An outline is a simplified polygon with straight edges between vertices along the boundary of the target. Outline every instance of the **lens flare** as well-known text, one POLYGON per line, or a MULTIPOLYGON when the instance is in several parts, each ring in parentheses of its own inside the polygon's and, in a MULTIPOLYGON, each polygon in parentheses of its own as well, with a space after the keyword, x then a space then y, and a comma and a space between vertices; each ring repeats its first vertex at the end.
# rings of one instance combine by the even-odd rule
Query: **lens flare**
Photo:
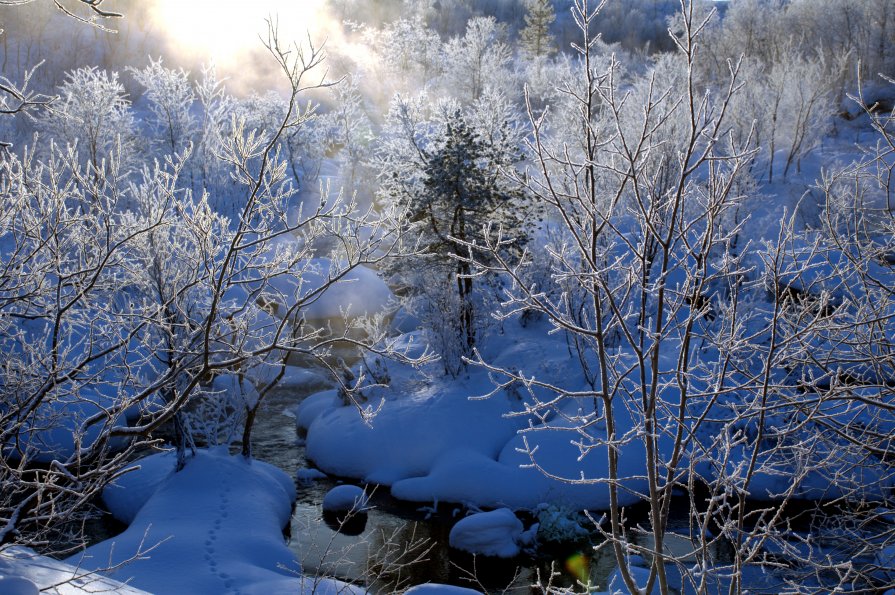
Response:
POLYGON ((577 580, 583 584, 588 584, 590 576, 590 558, 581 553, 577 552, 565 560, 565 568, 567 572, 577 580))

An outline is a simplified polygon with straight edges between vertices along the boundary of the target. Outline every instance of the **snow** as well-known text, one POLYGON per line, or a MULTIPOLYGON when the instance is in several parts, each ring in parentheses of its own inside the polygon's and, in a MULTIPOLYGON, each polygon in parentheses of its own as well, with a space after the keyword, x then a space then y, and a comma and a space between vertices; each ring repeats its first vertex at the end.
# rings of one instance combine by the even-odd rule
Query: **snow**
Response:
MULTIPOLYGON (((383 408, 375 418, 363 418, 332 389, 315 394, 295 409, 296 426, 308 432, 307 455, 322 469, 300 469, 296 479, 307 482, 331 474, 390 485, 393 496, 409 501, 446 501, 538 511, 539 524, 525 532, 510 508, 472 515, 456 524, 450 540, 463 550, 514 556, 537 532, 574 537, 584 531, 566 511, 609 508, 607 447, 600 410, 579 415, 589 404, 571 397, 553 410, 524 411, 544 392, 499 392, 486 400, 470 399, 492 389, 487 373, 472 368, 467 376, 456 380, 435 375, 411 383, 399 377, 391 389, 369 392, 369 409, 383 408)), ((113 515, 131 526, 115 541, 91 547, 86 564, 105 565, 136 553, 141 545, 156 546, 146 557, 113 573, 160 591, 217 592, 226 589, 260 592, 304 589, 297 562, 283 546, 280 536, 295 491, 290 478, 271 467, 218 452, 201 452, 178 474, 170 454, 148 456, 104 491, 103 497, 113 515)), ((768 420, 764 428, 746 414, 738 430, 744 438, 722 453, 712 453, 715 426, 698 428, 694 447, 719 456, 695 460, 697 471, 707 482, 723 477, 755 499, 774 499, 789 491, 794 499, 886 500, 893 486, 888 461, 852 449, 820 423, 783 420, 767 408, 768 420), (757 463, 756 473, 736 484, 751 463, 757 463), (751 440, 761 429, 768 444, 751 440)), ((854 262, 848 247, 835 248, 813 231, 775 245, 785 220, 780 214, 797 210, 806 227, 821 216, 821 200, 805 188, 836 157, 855 154, 844 136, 831 138, 799 164, 804 170, 759 188, 747 204, 751 219, 740 234, 751 241, 770 240, 763 251, 750 246, 745 268, 754 267, 745 281, 768 290, 781 284, 842 307, 873 299, 860 274, 868 271, 884 288, 893 286, 893 270, 873 262, 854 262)), ((21 436, 40 462, 65 457, 98 439, 99 426, 77 433, 82 420, 116 404, 116 379, 103 378, 93 387, 42 405, 36 422, 21 436)), ((574 391, 585 388, 579 362, 558 334, 551 337, 521 331, 510 320, 479 346, 486 361, 574 391)), ((808 333, 794 341, 824 365, 797 362, 784 383, 800 376, 816 384, 847 371, 852 378, 891 385, 890 371, 874 371, 860 327, 853 332, 808 333)), ((259 270, 285 256, 292 266, 274 277, 264 296, 281 313, 341 273, 341 263, 324 258, 309 259, 299 238, 283 235, 255 257, 259 270)), ((879 434, 879 450, 888 451, 895 429, 890 390, 864 387, 809 406, 810 413, 848 433, 879 434)), ((378 313, 394 308, 393 293, 375 270, 358 266, 301 311, 309 322, 378 313)), ((647 471, 641 419, 627 407, 638 397, 626 387, 612 412, 619 429, 619 506, 634 504, 645 496, 647 471)), ((246 372, 248 380, 230 374, 215 378, 213 389, 256 404, 258 395, 250 380, 262 382, 279 368, 260 366, 246 372)), ((757 300, 743 326, 758 346, 775 311, 772 302, 757 300)), ((324 510, 343 510, 367 501, 362 488, 344 485, 331 490, 322 501, 324 510)), ((664 281, 673 295, 686 287, 695 264, 691 254, 672 263, 664 281)), ((264 279, 240 279, 224 298, 231 306, 253 301, 264 279)), ((258 340, 280 323, 276 316, 257 308, 243 320, 258 340)), ((679 349, 672 340, 662 343, 661 375, 672 377, 679 349)), ((32 593, 31 579, 2 577, 0 593, 32 593)), ((318 381, 309 371, 290 366, 282 384, 305 385, 318 381)), ((396 317, 394 329, 412 332, 422 322, 402 309, 396 317)), ((429 584, 410 589, 414 593, 471 593, 468 589, 429 584)), ((329 159, 320 178, 338 183, 336 160, 329 159)), ((154 360, 135 350, 128 357, 135 371, 154 360)), ((636 582, 645 583, 643 560, 628 560, 636 582)), ((673 406, 677 400, 672 388, 663 386, 662 401, 673 406)), ((890 565, 895 555, 889 548, 880 553, 880 562, 890 565)), ((668 460, 667 441, 660 439, 658 459, 668 460)), ((797 326, 780 330, 790 339, 805 330, 797 326)), ((895 337, 891 310, 883 331, 895 337)), ((615 264, 637 268, 629 253, 615 264)), ((620 573, 615 571, 609 589, 620 587, 620 573)), ((755 395, 738 394, 736 398, 746 405, 755 395)), ((780 152, 758 158, 772 161, 786 155, 780 152)), ((70 355, 82 356, 76 337, 70 355)), ((121 416, 136 416, 137 407, 121 416)))
MULTIPOLYGON (((642 592, 648 583, 650 572, 644 560, 639 556, 634 555, 628 557, 628 567, 629 573, 634 581, 642 592)), ((614 594, 619 593, 623 594, 628 592, 620 569, 616 567, 608 579, 609 591, 614 594)), ((655 582, 652 589, 649 593, 653 595, 661 592, 657 582, 655 582)))
MULTIPOLYGON (((29 451, 29 459, 36 462, 47 463, 55 459, 65 460, 74 454, 77 448, 87 448, 93 445, 105 431, 102 423, 94 424, 86 428, 82 428, 83 423, 93 415, 104 412, 115 405, 115 400, 94 390, 84 389, 77 395, 67 395, 58 399, 48 399, 41 403, 33 419, 28 420, 27 429, 21 430, 20 441, 23 448, 29 451)), ((113 447, 120 446, 120 442, 113 442, 113 447)), ((123 414, 119 420, 124 421, 123 414)))
POLYGON ((523 525, 513 512, 507 508, 502 508, 493 511, 473 514, 462 519, 450 530, 449 541, 451 547, 474 554, 504 558, 511 558, 516 556, 521 552, 519 544, 523 531, 523 525))
POLYGON ((102 493, 102 498, 107 508, 116 519, 126 524, 131 524, 140 510, 168 477, 174 473, 176 458, 174 452, 165 452, 143 457, 135 465, 129 466, 127 471, 104 489, 102 493))
MULTIPOLYGON (((792 492, 792 498, 807 500, 827 500, 844 499, 852 501, 884 501, 894 484, 891 473, 882 462, 870 456, 852 453, 845 450, 834 453, 827 444, 817 444, 807 456, 802 448, 784 447, 773 452, 760 452, 756 469, 748 485, 748 492, 751 497, 760 500, 778 500, 790 489, 794 481, 798 481, 792 492)), ((752 449, 736 447, 731 454, 729 477, 737 477, 738 471, 746 467, 752 454, 752 449)))
MULTIPOLYGON (((301 576, 299 563, 283 541, 282 531, 290 519, 295 493, 293 481, 282 471, 268 464, 230 455, 222 449, 197 452, 180 472, 172 473, 174 458, 167 454, 152 455, 142 461, 141 468, 122 478, 118 490, 124 490, 110 499, 110 506, 117 517, 125 518, 138 508, 129 527, 119 536, 92 546, 68 561, 84 569, 97 570, 126 561, 140 553, 140 558, 103 575, 118 579, 130 579, 131 584, 154 593, 210 593, 236 591, 244 593, 309 592, 314 580, 301 576), (142 495, 125 496, 128 491, 152 490, 155 484, 154 492, 138 507, 142 495)), ((362 592, 334 581, 318 581, 317 593, 362 592)))
POLYGON ((297 470, 296 477, 299 482, 308 483, 319 479, 323 479, 327 477, 327 475, 316 469, 310 468, 302 468, 297 470))
MULTIPOLYGON (((327 289, 321 298, 310 305, 304 313, 309 320, 341 317, 343 311, 353 316, 364 316, 386 311, 394 301, 394 296, 386 283, 376 272, 367 267, 357 266, 344 276, 338 283, 327 289)), ((322 266, 318 270, 322 272, 305 279, 312 287, 325 282, 325 259, 320 259, 322 266)))
POLYGON ((40 592, 38 586, 30 580, 20 577, 12 577, 2 576, 0 579, 0 592, 9 595, 39 595, 40 592))
MULTIPOLYGON (((414 502, 449 501, 493 508, 535 509, 543 502, 558 502, 568 509, 609 509, 608 466, 604 424, 594 421, 586 439, 574 429, 577 410, 593 411, 592 400, 566 398, 565 417, 554 416, 542 421, 522 414, 522 398, 502 391, 485 400, 472 398, 494 389, 488 374, 473 367, 465 378, 436 378, 422 385, 408 382, 400 375, 409 372, 391 367, 392 391, 368 426, 354 407, 332 408, 336 401, 331 393, 314 395, 297 409, 301 427, 314 417, 308 428, 307 457, 326 473, 390 486, 393 497, 414 502), (534 459, 553 478, 532 467, 526 444, 535 452, 534 459), (584 457, 575 442, 587 441, 592 450, 584 457)), ((567 383, 573 391, 580 389, 581 376, 562 338, 553 338, 509 324, 499 347, 493 347, 495 364, 509 366, 513 362, 529 362, 542 379, 567 383)), ((635 434, 621 442, 619 505, 638 503, 646 490, 645 446, 635 434)), ((613 409, 620 437, 634 429, 634 417, 621 403, 613 409)), ((659 440, 665 454, 667 441, 659 440)))
POLYGON ((313 394, 307 397, 294 409, 294 413, 297 427, 302 430, 306 431, 315 419, 320 416, 323 412, 337 408, 343 404, 337 390, 333 389, 313 394))
POLYGON ((366 510, 369 499, 364 489, 353 485, 341 485, 333 488, 325 495, 321 505, 324 512, 360 512, 366 510))
MULTIPOLYGON (((518 467, 526 460, 524 454, 509 450, 516 440, 508 443, 498 462, 479 453, 455 447, 439 458, 428 475, 396 481, 392 488, 392 494, 399 499, 421 502, 430 501, 469 502, 481 506, 507 506, 517 509, 533 509, 545 502, 559 502, 566 506, 577 509, 607 510, 609 506, 609 490, 604 480, 606 475, 598 475, 605 464, 598 453, 593 453, 584 461, 594 461, 593 465, 583 465, 588 469, 591 481, 573 484, 549 477, 537 469, 518 467)), ((563 455, 574 454, 576 448, 569 443, 570 436, 557 433, 545 434, 546 439, 538 442, 539 446, 549 445, 537 454, 549 468, 564 464, 563 455)), ((642 490, 645 485, 642 479, 635 479, 631 474, 643 464, 632 453, 627 466, 620 467, 620 476, 627 478, 621 484, 631 487, 635 485, 642 490)), ((637 494, 620 490, 619 498, 620 505, 630 505, 641 500, 637 494)))
MULTIPOLYGON (((301 300, 306 300, 336 277, 340 278, 319 295, 310 300, 302 312, 307 320, 323 320, 340 317, 345 313, 352 317, 364 316, 386 311, 394 302, 394 297, 388 286, 374 270, 361 265, 356 266, 346 273, 339 263, 326 258, 301 259, 284 272, 270 278, 265 289, 265 300, 277 306, 277 313, 281 315, 301 300)), ((271 247, 268 253, 257 257, 260 262, 274 262, 279 258, 288 258, 298 250, 297 240, 281 236, 276 244, 271 247)), ((260 284, 260 279, 247 279, 249 287, 260 284)), ((243 296, 237 293, 233 296, 237 299, 243 296)))
POLYGON ((83 595, 99 593, 114 593, 122 595, 144 595, 146 592, 133 587, 86 571, 81 568, 38 554, 27 548, 15 546, 3 550, 0 554, 0 592, 4 595, 32 595, 40 592, 58 595, 83 595))
POLYGON ((212 382, 211 392, 224 396, 228 401, 242 405, 248 408, 255 407, 260 396, 255 387, 247 378, 239 376, 235 374, 221 374, 216 376, 212 382))
POLYGON ((314 369, 290 365, 287 365, 283 376, 278 383, 278 387, 283 388, 287 387, 292 388, 328 384, 331 380, 325 376, 319 371, 314 369))
POLYGON ((438 385, 439 391, 424 389, 412 395, 404 395, 401 399, 387 402, 373 420, 372 425, 367 425, 354 407, 344 407, 326 412, 315 419, 308 430, 307 457, 320 469, 329 474, 360 479, 368 483, 391 484, 402 479, 427 474, 439 457, 461 444, 468 450, 494 459, 519 426, 519 421, 503 417, 512 409, 505 396, 481 401, 467 400, 468 395, 487 391, 487 382, 475 385, 459 380, 450 386, 438 385))

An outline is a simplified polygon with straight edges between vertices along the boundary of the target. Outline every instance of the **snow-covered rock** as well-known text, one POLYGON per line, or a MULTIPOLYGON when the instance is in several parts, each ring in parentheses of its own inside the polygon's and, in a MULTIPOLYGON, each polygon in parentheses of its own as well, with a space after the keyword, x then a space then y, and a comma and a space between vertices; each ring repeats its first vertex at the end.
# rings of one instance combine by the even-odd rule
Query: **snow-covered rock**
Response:
POLYGON ((451 547, 470 553, 505 558, 510 558, 516 556, 520 553, 520 542, 523 531, 523 526, 521 522, 509 508, 502 508, 492 511, 473 514, 459 521, 451 530, 449 540, 451 547))
MULTIPOLYGON (((505 442, 497 456, 492 456, 466 448, 460 440, 435 461, 427 473, 397 481, 392 485, 392 494, 397 498, 414 501, 430 501, 473 502, 480 506, 535 509, 543 502, 561 501, 569 509, 605 510, 609 508, 608 465, 605 446, 600 443, 598 433, 594 437, 592 450, 584 458, 574 442, 583 438, 571 431, 571 425, 564 420, 558 420, 547 425, 536 426, 536 431, 514 434, 505 442), (545 471, 571 481, 556 480, 530 466, 532 461, 526 451, 526 441, 534 453, 534 459, 545 471), (583 476, 586 481, 575 483, 583 476)), ((646 459, 644 443, 636 438, 625 443, 620 450, 619 467, 620 483, 626 488, 618 492, 620 506, 634 504, 642 498, 637 494, 646 492, 646 459)), ((629 431, 634 423, 624 406, 619 406, 615 415, 620 434, 629 431)), ((660 440, 660 447, 667 446, 666 441, 660 440)), ((599 433, 599 425, 592 426, 599 433)))
POLYGON ((331 513, 358 512, 364 511, 367 507, 369 498, 364 489, 353 485, 341 485, 333 488, 325 495, 322 504, 322 511, 331 513))
MULTIPOLYGON (((363 266, 356 266, 346 273, 341 265, 325 257, 298 261, 287 271, 264 280, 264 302, 275 307, 277 314, 281 316, 301 300, 308 304, 301 310, 308 321, 342 317, 343 313, 353 317, 364 316, 386 311, 394 301, 394 296, 388 286, 374 270, 363 266), (319 291, 333 279, 339 279, 323 291, 319 291)), ((264 256, 261 260, 273 260, 279 254, 287 254, 291 247, 278 245, 269 255, 264 256)), ((261 277, 248 280, 248 287, 261 286, 261 277)))
POLYGON ((370 425, 363 420, 355 407, 344 407, 324 413, 315 419, 308 430, 307 457, 324 472, 339 476, 358 478, 366 482, 390 485, 399 480, 427 474, 439 457, 458 448, 463 448, 494 459, 521 425, 522 420, 504 417, 512 408, 505 396, 481 401, 468 400, 468 396, 487 392, 489 385, 486 380, 477 386, 471 386, 459 381, 445 388, 447 392, 422 391, 416 394, 385 403, 370 425))
POLYGON ((299 468, 296 473, 296 478, 299 482, 308 483, 319 479, 323 479, 327 477, 326 474, 316 469, 310 468, 299 468))
MULTIPOLYGON (((386 311, 394 301, 394 296, 385 281, 372 269, 362 266, 357 266, 337 283, 326 290, 319 299, 310 304, 304 314, 310 320, 340 317, 344 311, 351 316, 364 316, 386 311)), ((305 275, 305 281, 315 288, 324 284, 331 265, 326 259, 319 259, 320 264, 311 275, 305 275)))

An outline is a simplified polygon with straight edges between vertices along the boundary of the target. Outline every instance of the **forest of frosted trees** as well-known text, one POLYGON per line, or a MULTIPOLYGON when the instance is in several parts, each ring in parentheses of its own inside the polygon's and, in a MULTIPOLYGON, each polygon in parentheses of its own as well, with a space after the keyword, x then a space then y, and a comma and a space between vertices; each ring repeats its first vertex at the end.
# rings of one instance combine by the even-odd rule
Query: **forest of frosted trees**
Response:
MULTIPOLYGON (((328 393, 294 414, 314 470, 379 489, 404 502, 462 505, 464 520, 501 513, 512 553, 469 552, 531 561, 580 536, 614 568, 611 580, 557 570, 532 577, 531 593, 887 592, 895 582, 895 216, 891 174, 895 159, 895 3, 891 0, 319 0, 302 23, 294 12, 224 3, 251 31, 252 43, 226 58, 181 49, 160 15, 162 1, 0 0, 0 556, 29 549, 62 559, 95 544, 84 523, 117 505, 109 490, 165 457, 164 486, 213 465, 281 477, 254 458, 270 396, 299 389, 306 372, 325 379, 328 393)), ((164 580, 138 566, 154 549, 141 541, 78 567, 125 578, 149 592, 167 592, 164 580)), ((269 593, 365 589, 334 582, 281 583, 269 593)), ((268 592, 248 571, 227 589, 268 592)), ((147 510, 162 488, 136 498, 147 510)))

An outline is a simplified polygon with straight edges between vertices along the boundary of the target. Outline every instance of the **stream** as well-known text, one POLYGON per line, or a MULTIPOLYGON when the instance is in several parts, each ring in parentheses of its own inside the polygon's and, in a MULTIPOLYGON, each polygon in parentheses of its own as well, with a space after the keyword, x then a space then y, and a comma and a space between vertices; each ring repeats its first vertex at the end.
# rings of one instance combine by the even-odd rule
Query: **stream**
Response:
MULTIPOLYGON (((307 575, 331 576, 367 586, 373 593, 390 593, 426 582, 448 583, 491 593, 533 593, 542 591, 531 587, 540 580, 545 583, 551 576, 551 560, 537 561, 525 556, 506 561, 490 558, 477 560, 449 547, 448 538, 452 522, 465 512, 460 505, 439 505, 436 510, 430 506, 398 501, 391 497, 387 486, 367 486, 372 498, 365 522, 349 523, 340 531, 336 524, 323 519, 321 503, 326 493, 342 481, 328 477, 323 479, 297 482, 297 501, 291 523, 290 547, 300 561, 307 575)), ((259 416, 253 448, 254 456, 277 466, 295 478, 298 469, 308 467, 303 442, 298 436, 291 410, 307 396, 329 386, 319 385, 292 389, 283 388, 269 394, 259 416)), ((616 564, 607 548, 598 558, 572 549, 552 561, 556 574, 552 579, 555 586, 571 586, 583 570, 593 582, 602 587, 616 564)), ((533 520, 527 519, 526 528, 533 520)))
MULTIPOLYGON (((541 548, 536 556, 526 554, 507 560, 471 556, 448 547, 451 526, 468 511, 462 506, 443 503, 437 506, 404 502, 391 498, 388 486, 366 486, 371 505, 366 514, 342 525, 323 515, 321 504, 328 490, 344 482, 338 478, 324 477, 310 481, 296 479, 297 498, 288 532, 288 545, 301 563, 305 576, 332 577, 367 587, 371 593, 394 593, 425 582, 447 583, 487 593, 543 593, 547 584, 554 589, 586 583, 601 591, 616 567, 611 548, 600 548, 587 541, 541 548)), ((275 465, 295 479, 299 469, 311 467, 306 459, 303 439, 298 434, 292 410, 307 396, 331 387, 322 380, 297 387, 283 387, 268 393, 256 419, 253 444, 253 457, 275 465)), ((672 501, 665 548, 689 566, 697 562, 689 535, 689 496, 682 494, 672 501)), ((744 587, 755 593, 776 593, 785 588, 780 579, 791 570, 798 572, 800 560, 790 552, 777 559, 781 567, 772 573, 751 565, 744 568, 744 587)), ((639 527, 649 527, 649 508, 646 502, 624 509, 630 541, 649 546, 651 536, 639 527)), ((85 526, 89 543, 112 537, 124 528, 107 515, 85 526)), ((814 505, 805 502, 805 511, 788 510, 785 516, 799 534, 810 534, 810 528, 796 525, 814 505)), ((710 549, 709 555, 722 563, 732 561, 731 552, 721 548, 710 549)), ((536 519, 517 512, 527 530, 536 519)))
MULTIPOLYGON (((544 593, 542 586, 570 587, 585 581, 598 590, 607 589, 607 581, 617 565, 610 548, 593 547, 599 542, 560 545, 542 549, 536 557, 524 554, 509 560, 473 557, 448 547, 450 528, 467 510, 461 505, 441 504, 436 507, 399 501, 391 497, 387 486, 367 486, 371 507, 364 520, 348 523, 341 528, 322 514, 321 503, 328 490, 341 483, 338 478, 326 477, 312 481, 297 481, 297 500, 292 519, 289 546, 302 564, 306 576, 330 576, 365 586, 373 593, 392 593, 427 582, 452 584, 488 593, 544 593)), ((282 388, 268 396, 257 425, 253 455, 277 466, 295 478, 297 470, 308 467, 303 440, 298 436, 292 411, 306 396, 330 387, 322 384, 297 389, 282 388)), ((690 538, 690 497, 683 493, 672 500, 666 536, 666 550, 688 565, 697 564, 690 538)), ((778 558, 779 568, 774 573, 753 564, 743 568, 744 587, 755 593, 776 593, 785 588, 784 579, 799 580, 801 555, 789 553, 778 558)), ((649 505, 644 503, 624 509, 630 540, 641 545, 650 545, 651 535, 640 527, 649 527, 649 505)), ((810 535, 811 529, 806 523, 818 506, 807 502, 790 504, 786 515, 793 530, 800 535, 810 535)), ((709 555, 723 564, 733 561, 729 543, 710 547, 709 555)), ((537 520, 520 514, 526 529, 537 520)), ((792 537, 797 552, 798 535, 792 537)))

